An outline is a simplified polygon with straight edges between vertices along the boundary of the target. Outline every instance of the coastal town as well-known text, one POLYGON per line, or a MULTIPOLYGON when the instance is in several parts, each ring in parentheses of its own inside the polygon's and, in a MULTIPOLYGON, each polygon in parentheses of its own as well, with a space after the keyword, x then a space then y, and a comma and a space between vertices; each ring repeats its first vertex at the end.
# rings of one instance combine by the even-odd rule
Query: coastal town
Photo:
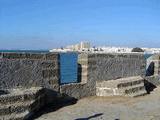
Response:
MULTIPOLYGON (((108 46, 96 47, 94 46, 92 47, 90 42, 80 42, 80 43, 73 45, 69 45, 65 47, 55 49, 51 49, 50 52, 71 52, 75 51, 80 52, 84 52, 99 53, 131 53, 133 48, 129 47, 120 47, 108 46)), ((145 54, 151 54, 160 53, 160 48, 152 48, 142 47, 141 49, 143 50, 145 54)))

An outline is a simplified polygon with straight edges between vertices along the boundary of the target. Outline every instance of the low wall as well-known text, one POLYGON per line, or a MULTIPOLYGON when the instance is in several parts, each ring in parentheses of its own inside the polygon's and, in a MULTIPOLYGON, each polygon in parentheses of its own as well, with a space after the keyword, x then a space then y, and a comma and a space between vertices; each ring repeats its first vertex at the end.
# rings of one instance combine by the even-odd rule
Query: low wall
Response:
POLYGON ((144 76, 145 74, 145 68, 146 64, 145 62, 144 55, 142 54, 89 54, 88 57, 88 80, 92 81, 101 80, 107 80, 120 78, 125 77, 136 76, 140 76, 138 75, 144 76))
POLYGON ((78 99, 81 98, 88 96, 88 91, 86 91, 86 84, 82 83, 71 83, 69 84, 65 84, 60 86, 60 92, 66 95, 71 97, 78 98, 78 99))
POLYGON ((149 76, 145 77, 145 80, 151 84, 157 87, 158 86, 160 85, 160 76, 158 75, 152 75, 154 76, 149 76))
POLYGON ((77 89, 77 84, 68 85, 64 85, 60 88, 62 92, 69 95, 74 97, 79 98, 82 96, 87 96, 96 95, 96 81, 103 81, 121 78, 126 77, 136 76, 140 76, 144 77, 145 76, 145 72, 146 62, 143 54, 99 54, 87 54, 83 53, 79 55, 78 63, 79 65, 78 71, 79 69, 79 77, 82 84, 83 82, 83 88, 79 87, 79 88, 84 89, 80 91, 75 89, 76 87, 77 89), (77 97, 77 94, 78 95, 80 96, 77 97))
POLYGON ((160 73, 160 54, 155 54, 153 55, 147 59, 147 69, 151 69, 149 68, 153 66, 153 72, 154 70, 153 74, 155 75, 159 75, 160 73))
POLYGON ((59 55, 55 53, 56 54, 39 54, 19 53, 0 53, 0 89, 5 89, 21 87, 26 88, 34 87, 39 86, 51 89, 57 91, 59 91, 59 81, 60 77, 59 72, 59 55))
POLYGON ((146 82, 146 85, 149 90, 151 89, 151 91, 155 88, 160 85, 160 54, 155 54, 153 55, 147 59, 147 73, 145 78, 146 82))
POLYGON ((71 97, 78 98, 78 99, 83 97, 96 95, 96 82, 101 81, 115 80, 119 78, 129 77, 136 76, 140 76, 144 77, 147 81, 156 85, 160 84, 159 80, 159 76, 156 76, 159 71, 159 59, 154 59, 149 61, 154 61, 156 65, 155 70, 158 70, 154 76, 146 77, 145 76, 146 65, 146 61, 143 54, 101 54, 95 53, 97 54, 85 53, 79 54, 78 59, 78 77, 79 83, 76 83, 60 85, 60 62, 59 64, 60 59, 58 53, 41 54, 17 53, 0 53, 0 89, 16 88, 20 87, 27 88, 39 86, 47 88, 48 97, 49 96, 59 93, 65 94, 71 97))

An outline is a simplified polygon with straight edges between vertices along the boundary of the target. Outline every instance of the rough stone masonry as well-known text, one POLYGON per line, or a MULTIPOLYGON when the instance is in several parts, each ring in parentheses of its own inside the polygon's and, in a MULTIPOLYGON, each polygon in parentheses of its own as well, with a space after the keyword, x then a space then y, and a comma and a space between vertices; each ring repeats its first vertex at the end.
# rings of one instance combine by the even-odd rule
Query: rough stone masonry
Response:
POLYGON ((129 77, 136 76, 140 76, 144 77, 145 75, 146 60, 145 59, 143 54, 135 53, 131 54, 127 54, 121 53, 122 54, 117 53, 113 54, 105 54, 95 53, 97 54, 89 53, 83 53, 79 55, 78 63, 79 65, 79 76, 81 76, 81 83, 77 84, 67 84, 60 87, 61 88, 61 92, 70 95, 68 96, 73 96, 77 98, 79 98, 87 96, 91 96, 96 95, 96 82, 99 81, 106 81, 114 79, 115 80, 119 78, 129 77))
POLYGON ((57 91, 59 90, 59 77, 60 79, 59 72, 59 55, 57 54, 38 54, 20 53, 0 53, 0 89, 7 89, 20 87, 27 88, 39 86, 47 88, 51 88, 57 91))
MULTIPOLYGON (((143 54, 135 53, 131 54, 117 53, 112 54, 88 53, 80 53, 78 56, 78 83, 74 83, 62 85, 60 85, 60 60, 59 53, 38 54, 24 53, 0 53, 0 87, 1 89, 22 87, 26 88, 35 87, 42 87, 50 89, 55 92, 65 94, 72 97, 79 98, 96 95, 96 82, 99 81, 117 80, 117 79, 125 77, 140 76, 145 77, 146 61, 143 54)), ((159 78, 151 76, 153 78, 159 78)), ((150 79, 150 77, 146 79, 150 79)))
MULTIPOLYGON (((96 86, 97 82, 113 81, 123 80, 120 78, 124 78, 138 76, 143 79, 143 78, 155 85, 159 84, 159 70, 159 61, 156 60, 155 73, 151 76, 145 76, 146 66, 146 61, 143 54, 133 53, 135 54, 105 54, 95 53, 97 54, 89 53, 80 53, 78 56, 78 83, 72 83, 61 85, 60 82, 60 60, 59 53, 38 54, 28 53, 0 53, 0 90, 11 89, 9 90, 16 89, 21 89, 19 88, 28 89, 34 87, 40 87, 45 88, 45 103, 54 102, 55 97, 60 97, 64 98, 63 95, 79 99, 84 97, 91 96, 96 96, 96 86)), ((124 83, 124 85, 128 85, 128 83, 124 83)), ((136 84, 139 83, 136 79, 136 84)), ((150 58, 149 61, 153 61, 150 58)), ((132 82, 135 83, 135 81, 132 82)))

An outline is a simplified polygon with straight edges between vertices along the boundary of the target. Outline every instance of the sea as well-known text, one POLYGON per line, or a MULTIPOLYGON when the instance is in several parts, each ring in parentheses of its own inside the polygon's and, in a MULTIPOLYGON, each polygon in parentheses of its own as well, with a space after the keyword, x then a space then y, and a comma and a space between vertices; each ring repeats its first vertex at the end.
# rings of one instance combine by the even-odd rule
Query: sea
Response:
POLYGON ((69 52, 71 53, 60 53, 60 72, 61 80, 61 84, 69 83, 73 83, 77 82, 77 77, 78 67, 77 63, 78 59, 78 54, 74 52, 69 52))
MULTIPOLYGON (((78 57, 78 53, 74 52, 69 52, 65 53, 60 53, 60 83, 63 84, 69 83, 73 83, 77 82, 78 67, 77 65, 78 57)), ((49 50, 0 50, 0 52, 12 52, 25 53, 23 52, 28 53, 49 53, 49 50)), ((149 58, 152 54, 145 54, 144 57, 145 55, 145 59, 149 58)))
POLYGON ((145 59, 147 59, 154 54, 144 54, 145 59))

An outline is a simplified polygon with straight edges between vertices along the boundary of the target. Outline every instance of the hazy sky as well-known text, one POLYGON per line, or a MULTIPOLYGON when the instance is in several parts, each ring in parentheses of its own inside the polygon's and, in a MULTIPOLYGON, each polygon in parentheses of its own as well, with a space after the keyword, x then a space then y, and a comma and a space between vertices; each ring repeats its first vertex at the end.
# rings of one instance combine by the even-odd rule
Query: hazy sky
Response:
POLYGON ((101 46, 105 45, 108 46, 126 46, 133 47, 137 46, 142 47, 160 47, 160 0, 0 0, 0 49, 48 49, 63 46, 70 44, 74 44, 80 41, 90 41, 92 45, 101 46))

